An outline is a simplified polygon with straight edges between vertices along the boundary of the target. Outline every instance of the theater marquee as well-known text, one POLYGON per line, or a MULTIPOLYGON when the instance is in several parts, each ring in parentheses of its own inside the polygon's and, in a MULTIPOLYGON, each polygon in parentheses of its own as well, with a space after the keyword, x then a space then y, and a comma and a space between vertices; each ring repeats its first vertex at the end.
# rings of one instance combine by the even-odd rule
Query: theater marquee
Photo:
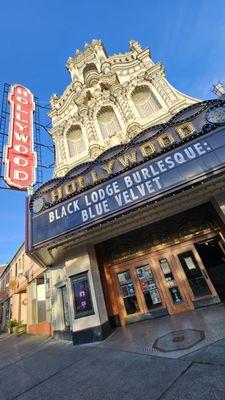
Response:
POLYGON ((5 163, 4 179, 7 185, 13 188, 24 190, 35 184, 35 171, 37 166, 36 157, 36 153, 34 152, 33 135, 33 114, 35 107, 32 93, 22 85, 16 84, 11 86, 8 100, 10 104, 10 113, 8 137, 8 143, 4 149, 4 165, 5 163))
POLYGON ((188 108, 164 125, 152 128, 144 132, 124 147, 114 148, 102 155, 96 163, 85 164, 77 167, 64 178, 58 178, 48 182, 40 188, 30 200, 29 215, 29 248, 69 232, 90 226, 145 204, 208 179, 208 178, 223 172, 225 168, 225 130, 220 123, 208 123, 207 116, 208 111, 219 106, 213 102, 204 102, 188 108), (164 148, 159 146, 163 137, 170 140, 164 148), (106 172, 105 176, 99 173, 100 169, 106 172), (187 126, 191 127, 188 134, 187 126))

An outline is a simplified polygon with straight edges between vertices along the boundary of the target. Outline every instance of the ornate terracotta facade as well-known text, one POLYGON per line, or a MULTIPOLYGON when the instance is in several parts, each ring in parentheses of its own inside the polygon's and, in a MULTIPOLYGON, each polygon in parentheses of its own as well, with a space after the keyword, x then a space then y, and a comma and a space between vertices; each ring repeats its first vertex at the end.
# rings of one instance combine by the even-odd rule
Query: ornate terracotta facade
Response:
POLYGON ((93 40, 90 45, 85 44, 83 53, 77 50, 74 58, 70 57, 66 66, 70 74, 72 81, 60 97, 53 93, 51 99, 51 110, 49 115, 52 120, 53 127, 50 133, 55 144, 56 155, 55 166, 55 176, 62 176, 75 166, 86 161, 93 160, 106 150, 116 145, 127 142, 133 137, 148 127, 168 121, 172 116, 183 108, 196 102, 197 100, 180 92, 169 84, 165 76, 165 70, 161 63, 153 63, 149 49, 143 49, 138 42, 130 40, 130 49, 127 53, 108 56, 101 40, 93 40))

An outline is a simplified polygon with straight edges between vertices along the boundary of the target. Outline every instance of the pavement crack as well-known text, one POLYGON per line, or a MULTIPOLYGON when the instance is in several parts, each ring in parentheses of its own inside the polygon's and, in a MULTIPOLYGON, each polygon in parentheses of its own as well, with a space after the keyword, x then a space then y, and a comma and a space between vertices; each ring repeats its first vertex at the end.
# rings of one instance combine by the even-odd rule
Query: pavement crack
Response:
POLYGON ((210 362, 206 362, 196 361, 192 360, 192 364, 196 364, 205 365, 212 366, 221 367, 225 368, 225 364, 214 363, 210 362))
POLYGON ((164 390, 156 400, 159 400, 163 398, 163 397, 177 382, 189 369, 193 364, 193 362, 190 362, 190 363, 181 373, 168 387, 164 390))

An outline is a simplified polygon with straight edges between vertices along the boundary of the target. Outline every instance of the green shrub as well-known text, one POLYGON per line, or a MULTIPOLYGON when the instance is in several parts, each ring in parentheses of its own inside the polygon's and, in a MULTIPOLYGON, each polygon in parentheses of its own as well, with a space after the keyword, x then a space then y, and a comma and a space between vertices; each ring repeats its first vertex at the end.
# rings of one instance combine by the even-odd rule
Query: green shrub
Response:
POLYGON ((18 323, 13 329, 14 336, 15 335, 17 336, 23 333, 26 333, 26 324, 18 323))
POLYGON ((11 320, 7 321, 5 325, 7 329, 10 329, 17 326, 18 324, 18 322, 14 319, 15 320, 11 320))

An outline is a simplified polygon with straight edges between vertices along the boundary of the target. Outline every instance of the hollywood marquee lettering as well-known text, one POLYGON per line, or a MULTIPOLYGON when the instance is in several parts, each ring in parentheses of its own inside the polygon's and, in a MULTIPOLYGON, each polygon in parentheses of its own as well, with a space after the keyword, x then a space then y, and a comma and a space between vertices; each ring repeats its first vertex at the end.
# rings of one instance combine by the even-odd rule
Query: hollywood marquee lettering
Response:
POLYGON ((7 185, 15 189, 25 190, 29 187, 34 185, 35 181, 35 171, 37 166, 36 155, 34 151, 33 136, 33 114, 35 107, 32 93, 22 85, 16 84, 11 86, 8 100, 10 104, 10 115, 8 137, 8 143, 4 149, 4 165, 5 163, 4 179, 7 185))
MULTIPOLYGON (((139 162, 143 161, 150 155, 146 150, 151 146, 152 149, 152 143, 147 143, 144 145, 138 146, 135 150, 129 151, 117 158, 111 160, 107 163, 92 170, 89 174, 81 176, 66 182, 55 189, 51 190, 51 199, 52 203, 59 201, 88 187, 95 183, 99 183, 103 180, 107 179, 111 175, 118 172, 123 172, 126 168, 131 167, 139 162)), ((189 146, 182 152, 177 151, 172 159, 171 157, 165 157, 165 161, 154 162, 150 167, 150 171, 147 175, 151 174, 153 177, 164 171, 168 169, 174 168, 176 164, 180 164, 191 158, 195 158, 199 155, 201 155, 201 148, 197 146, 189 146)))
POLYGON ((112 206, 119 209, 140 201, 145 198, 157 193, 161 191, 167 182, 163 183, 162 178, 163 174, 173 170, 181 165, 185 164, 206 154, 212 150, 207 141, 201 141, 185 147, 179 151, 175 151, 170 155, 166 155, 159 160, 147 163, 141 168, 133 170, 119 178, 98 188, 90 190, 67 204, 57 208, 53 211, 49 211, 49 224, 64 218, 68 218, 71 214, 79 212, 81 216, 82 222, 86 222, 95 219, 113 211, 112 206))

